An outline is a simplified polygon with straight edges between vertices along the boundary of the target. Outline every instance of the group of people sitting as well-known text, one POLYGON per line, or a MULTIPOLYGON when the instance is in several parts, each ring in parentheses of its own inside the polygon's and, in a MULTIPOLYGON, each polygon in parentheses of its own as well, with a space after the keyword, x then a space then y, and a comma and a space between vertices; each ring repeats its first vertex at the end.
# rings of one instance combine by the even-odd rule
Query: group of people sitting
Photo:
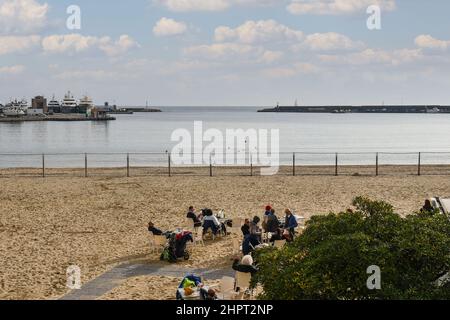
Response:
POLYGON ((214 215, 212 209, 202 209, 200 214, 197 214, 195 208, 192 206, 190 206, 186 217, 193 220, 194 228, 203 227, 203 236, 211 229, 212 234, 216 235, 220 232, 226 235, 227 233, 227 224, 231 226, 231 219, 224 222, 220 222, 218 218, 214 215))
POLYGON ((259 225, 261 219, 257 216, 254 217, 252 221, 246 219, 244 224, 241 228, 244 238, 242 246, 244 255, 245 255, 251 252, 253 248, 262 243, 262 233, 271 233, 270 241, 273 242, 277 240, 285 240, 288 242, 293 242, 295 234, 295 229, 298 225, 296 218, 290 209, 285 209, 284 223, 279 220, 275 213, 275 209, 270 206, 266 206, 264 216, 262 223, 262 229, 259 225))

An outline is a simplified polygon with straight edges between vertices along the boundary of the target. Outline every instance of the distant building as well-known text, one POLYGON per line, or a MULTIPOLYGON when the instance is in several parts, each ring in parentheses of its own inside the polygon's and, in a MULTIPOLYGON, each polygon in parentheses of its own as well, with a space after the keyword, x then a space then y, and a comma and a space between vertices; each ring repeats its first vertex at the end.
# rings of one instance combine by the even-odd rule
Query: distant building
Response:
POLYGON ((92 107, 94 108, 90 109, 90 115, 92 118, 99 119, 104 119, 108 118, 108 114, 107 113, 109 110, 103 107, 92 107))
POLYGON ((26 110, 26 114, 30 116, 35 116, 44 115, 44 109, 36 108, 30 108, 26 110))
POLYGON ((41 96, 36 96, 36 97, 32 99, 32 102, 31 109, 37 109, 42 110, 43 113, 48 113, 47 99, 45 97, 41 96))

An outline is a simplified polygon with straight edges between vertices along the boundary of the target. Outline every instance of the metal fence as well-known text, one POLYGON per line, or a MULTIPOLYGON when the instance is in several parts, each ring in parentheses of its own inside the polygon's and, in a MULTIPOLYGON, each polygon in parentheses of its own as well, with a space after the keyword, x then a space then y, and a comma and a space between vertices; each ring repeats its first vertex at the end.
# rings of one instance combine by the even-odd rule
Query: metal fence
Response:
MULTIPOLYGON (((99 176, 122 176, 126 177, 147 176, 172 176, 183 175, 206 176, 253 176, 260 175, 262 167, 249 153, 236 153, 236 164, 230 165, 223 164, 212 155, 208 156, 198 164, 186 165, 179 165, 175 164, 169 153, 91 153, 19 154, 0 154, 0 177, 21 176, 37 176, 41 177, 66 176, 94 177, 99 176)), ((331 175, 338 176, 342 175, 363 176, 398 175, 450 175, 450 152, 429 152, 407 153, 372 152, 350 153, 284 152, 278 154, 279 166, 277 175, 299 176, 304 175, 331 175)), ((195 153, 189 155, 194 159, 195 153)))

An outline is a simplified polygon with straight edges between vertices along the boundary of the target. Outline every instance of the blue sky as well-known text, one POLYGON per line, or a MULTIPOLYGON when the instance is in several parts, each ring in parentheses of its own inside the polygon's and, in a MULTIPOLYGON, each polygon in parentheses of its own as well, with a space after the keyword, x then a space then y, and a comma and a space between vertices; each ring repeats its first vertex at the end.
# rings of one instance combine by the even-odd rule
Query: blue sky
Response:
POLYGON ((302 104, 338 104, 423 103, 450 104, 449 78, 450 46, 450 2, 443 0, 422 1, 418 0, 135 0, 130 3, 104 0, 88 1, 0 0, 0 102, 6 103, 11 98, 29 98, 38 94, 60 98, 69 89, 78 97, 88 93, 98 105, 106 101, 123 105, 144 105, 147 98, 152 105, 244 105, 269 106, 277 103, 292 104, 296 98, 302 104), (81 8, 81 30, 70 30, 66 27, 67 7, 74 4, 81 8), (377 4, 381 9, 381 30, 369 30, 366 25, 368 5, 377 4))

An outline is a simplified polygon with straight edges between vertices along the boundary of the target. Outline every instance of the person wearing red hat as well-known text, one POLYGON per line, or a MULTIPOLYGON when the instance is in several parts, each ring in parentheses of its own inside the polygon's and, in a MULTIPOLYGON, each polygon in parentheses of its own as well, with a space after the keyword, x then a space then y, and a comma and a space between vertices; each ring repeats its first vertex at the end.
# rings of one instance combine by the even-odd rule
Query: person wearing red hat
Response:
POLYGON ((265 216, 267 216, 271 215, 271 213, 272 207, 269 205, 268 204, 265 208, 265 216))

